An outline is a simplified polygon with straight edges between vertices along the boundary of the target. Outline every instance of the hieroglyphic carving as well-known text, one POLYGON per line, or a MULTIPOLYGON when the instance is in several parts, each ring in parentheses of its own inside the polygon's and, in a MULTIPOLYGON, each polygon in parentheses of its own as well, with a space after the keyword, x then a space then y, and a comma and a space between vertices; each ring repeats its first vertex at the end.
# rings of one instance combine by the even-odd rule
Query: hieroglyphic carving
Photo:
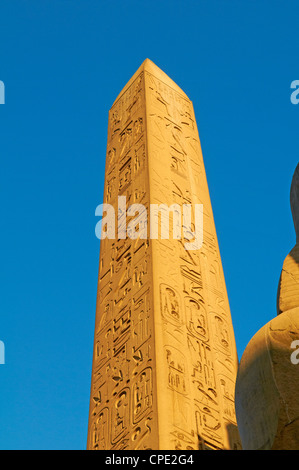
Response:
POLYGON ((182 308, 180 304, 180 300, 177 292, 171 287, 167 285, 161 284, 160 288, 161 294, 161 310, 163 318, 170 322, 175 324, 175 325, 183 323, 182 312, 182 308))
POLYGON ((151 185, 151 202, 180 205, 202 203, 204 208, 204 226, 203 247, 198 251, 186 251, 183 240, 152 240, 153 272, 155 291, 159 297, 162 330, 156 340, 157 355, 161 356, 164 347, 165 367, 160 366, 161 378, 158 382, 158 394, 168 392, 164 402, 164 420, 168 423, 170 436, 164 440, 162 446, 171 445, 178 449, 187 448, 232 448, 232 441, 238 439, 237 434, 229 439, 226 431, 228 422, 234 427, 236 423, 232 402, 231 384, 234 384, 237 368, 237 358, 229 307, 204 167, 192 104, 183 92, 164 75, 155 74, 155 69, 145 69, 146 112, 147 120, 149 173, 151 185), (175 418, 179 410, 184 410, 189 418, 179 421, 175 418), (172 416, 167 422, 167 414, 172 416), (186 410, 191 410, 190 416, 186 410))
POLYGON ((227 436, 227 425, 235 426, 235 420, 232 397, 237 364, 234 338, 216 234, 194 113, 191 101, 166 75, 147 59, 139 69, 112 106, 109 115, 104 201, 114 205, 118 217, 119 236, 114 240, 105 238, 101 243, 90 409, 88 449, 226 449, 236 445, 237 433, 227 436), (203 247, 196 251, 185 250, 187 240, 159 239, 131 239, 126 236, 126 224, 133 219, 126 212, 131 204, 144 204, 149 215, 149 204, 176 204, 176 217, 183 204, 191 204, 191 218, 194 217, 193 204, 203 204, 204 224, 203 247), (126 206, 117 207, 118 196, 126 196, 126 206))
MULTIPOLYGON (((150 278, 149 245, 148 240, 130 240, 125 236, 113 240, 107 239, 101 240, 101 247, 93 365, 90 410, 88 448, 95 449, 124 449, 135 448, 143 449, 155 447, 157 433, 151 434, 155 426, 152 422, 154 396, 153 391, 154 384, 153 369, 154 359, 151 352, 155 349, 150 343, 153 339, 152 299, 149 287, 150 278)), ((114 104, 109 114, 109 120, 104 197, 104 202, 114 205, 116 214, 120 216, 119 227, 125 230, 126 222, 126 213, 117 206, 118 196, 126 196, 125 212, 132 203, 148 203, 148 185, 144 174, 146 170, 146 143, 144 120, 144 88, 143 73, 142 71, 114 104), (118 209, 123 211, 120 215, 118 209)))

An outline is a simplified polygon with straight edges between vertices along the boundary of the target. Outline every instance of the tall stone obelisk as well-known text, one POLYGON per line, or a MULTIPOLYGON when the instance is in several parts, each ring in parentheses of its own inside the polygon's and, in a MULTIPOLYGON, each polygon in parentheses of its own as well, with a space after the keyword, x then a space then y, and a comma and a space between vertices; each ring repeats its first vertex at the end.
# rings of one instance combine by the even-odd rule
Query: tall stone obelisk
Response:
POLYGON ((231 317, 201 150, 192 103, 186 95, 165 73, 147 58, 116 99, 109 113, 104 203, 112 205, 118 215, 118 233, 115 239, 105 238, 101 241, 89 422, 88 449, 167 449, 236 449, 240 447, 234 408, 234 389, 238 363, 231 317), (186 239, 163 238, 161 234, 156 237, 145 237, 129 238, 126 229, 132 220, 132 212, 127 210, 132 204, 141 204, 149 214, 151 205, 158 204, 162 211, 173 205, 203 205, 203 243, 200 249, 186 249, 186 239), (125 205, 119 206, 119 196, 126 196, 125 205))

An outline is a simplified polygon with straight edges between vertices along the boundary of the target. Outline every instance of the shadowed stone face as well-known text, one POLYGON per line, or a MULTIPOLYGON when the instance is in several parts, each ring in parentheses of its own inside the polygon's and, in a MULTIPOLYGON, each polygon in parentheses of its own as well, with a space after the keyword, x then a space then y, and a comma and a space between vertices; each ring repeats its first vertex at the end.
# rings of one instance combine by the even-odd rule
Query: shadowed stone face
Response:
POLYGON ((299 199, 299 163, 294 173, 291 185, 290 196, 291 209, 297 238, 297 243, 284 260, 278 288, 277 304, 278 316, 262 327, 253 337, 247 346, 241 358, 236 384, 235 397, 235 403, 238 426, 244 449, 283 450, 297 450, 299 446, 299 403, 298 396, 299 384, 298 363, 292 359, 296 345, 299 340, 299 199))
POLYGON ((298 241, 299 237, 299 164, 298 164, 294 173, 291 185, 290 198, 291 209, 295 228, 297 239, 298 241))

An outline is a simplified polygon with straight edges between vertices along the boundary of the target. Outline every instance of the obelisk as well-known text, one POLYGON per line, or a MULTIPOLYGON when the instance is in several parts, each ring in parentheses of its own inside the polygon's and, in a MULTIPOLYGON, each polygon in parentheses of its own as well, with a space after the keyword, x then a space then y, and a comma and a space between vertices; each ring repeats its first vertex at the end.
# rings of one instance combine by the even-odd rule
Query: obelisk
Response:
MULTIPOLYGON (((234 389, 238 363, 232 322, 201 149, 192 103, 183 91, 161 70, 147 58, 116 99, 109 113, 108 135, 105 178, 104 203, 113 206, 118 219, 115 238, 107 237, 101 240, 88 437, 88 449, 110 450, 235 449, 240 448, 234 408, 234 389), (168 238, 150 230, 149 225, 141 227, 143 236, 138 236, 139 227, 135 227, 136 238, 127 236, 133 212, 128 209, 138 203, 149 215, 155 204, 161 209, 160 216, 166 208, 203 205, 203 236, 201 245, 189 247, 190 238, 173 238, 174 226, 168 238), (144 238, 144 227, 148 234, 144 238)), ((170 223, 178 219, 174 209, 170 214, 170 223)))

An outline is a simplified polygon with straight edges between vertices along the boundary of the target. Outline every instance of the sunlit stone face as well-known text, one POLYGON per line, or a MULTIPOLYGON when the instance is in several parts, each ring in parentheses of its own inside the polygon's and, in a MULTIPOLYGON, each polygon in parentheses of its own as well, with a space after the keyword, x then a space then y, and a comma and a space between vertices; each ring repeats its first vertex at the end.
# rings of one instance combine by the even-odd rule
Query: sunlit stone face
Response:
POLYGON ((121 92, 109 111, 104 199, 96 214, 101 217, 106 211, 103 239, 100 230, 95 233, 101 240, 90 406, 87 448, 97 450, 184 450, 241 449, 236 423, 234 404, 234 387, 238 364, 234 335, 200 142, 192 103, 187 96, 165 73, 149 60, 145 60, 121 92), (199 219, 194 204, 202 205, 202 237, 191 239, 199 219), (194 246, 189 250, 189 240, 194 246))
POLYGON ((294 224, 297 237, 298 240, 299 236, 299 164, 298 164, 294 173, 291 186, 290 197, 291 208, 294 224))

